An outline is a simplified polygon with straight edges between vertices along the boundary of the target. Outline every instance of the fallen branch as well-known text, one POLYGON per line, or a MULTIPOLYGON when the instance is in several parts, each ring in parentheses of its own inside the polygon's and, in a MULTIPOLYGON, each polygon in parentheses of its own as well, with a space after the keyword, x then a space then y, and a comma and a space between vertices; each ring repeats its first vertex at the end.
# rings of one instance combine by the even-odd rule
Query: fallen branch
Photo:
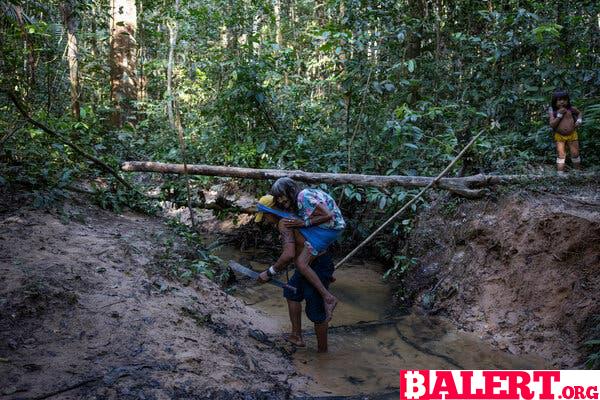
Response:
MULTIPOLYGON (((286 176, 298 181, 315 184, 323 183, 335 185, 352 184, 358 186, 366 186, 382 188, 388 188, 398 186, 409 188, 419 188, 426 187, 433 183, 432 188, 443 189, 466 198, 480 198, 488 192, 487 187, 502 184, 510 184, 537 181, 584 179, 599 179, 598 173, 592 172, 570 176, 544 175, 488 175, 480 174, 471 176, 442 178, 435 182, 436 178, 419 176, 385 175, 376 175, 308 172, 297 170, 258 169, 198 164, 187 164, 187 174, 194 175, 228 177, 248 179, 274 180, 286 176)), ((183 164, 137 161, 127 161, 120 166, 122 170, 128 172, 150 172, 168 174, 184 174, 184 168, 183 164)))
POLYGON ((470 146, 474 144, 478 137, 482 135, 484 131, 481 131, 470 140, 470 141, 450 163, 447 167, 414 197, 365 239, 340 261, 335 265, 334 269, 338 268, 351 258, 357 251, 369 242, 381 231, 406 210, 410 205, 414 203, 430 188, 442 179, 442 178, 465 153, 469 148, 470 146))
MULTIPOLYGON (((287 176, 295 180, 314 184, 323 183, 338 185, 343 184, 353 184, 359 186, 369 186, 383 188, 398 186, 411 188, 426 187, 435 180, 430 177, 389 175, 340 174, 332 173, 314 173, 295 170, 258 169, 195 164, 187 164, 187 174, 198 175, 228 177, 251 179, 276 179, 287 176)), ((467 186, 479 182, 485 183, 486 178, 483 174, 474 177, 460 178, 444 178, 435 183, 434 187, 445 189, 462 196, 470 198, 481 197, 486 191, 481 189, 472 189, 467 186)), ((128 172, 147 172, 185 174, 184 166, 180 164, 175 164, 155 162, 129 161, 122 164, 121 169, 128 172)))

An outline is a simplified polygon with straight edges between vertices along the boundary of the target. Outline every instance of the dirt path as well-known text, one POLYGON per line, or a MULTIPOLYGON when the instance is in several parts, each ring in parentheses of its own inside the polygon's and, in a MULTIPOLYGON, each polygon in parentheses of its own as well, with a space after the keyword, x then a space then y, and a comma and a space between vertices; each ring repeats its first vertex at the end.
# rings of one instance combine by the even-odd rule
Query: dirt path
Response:
POLYGON ((159 259, 164 253, 166 241, 174 239, 161 220, 132 213, 119 215, 75 202, 69 202, 61 213, 37 210, 25 205, 0 214, 0 399, 83 398, 156 399, 183 398, 283 398, 289 395, 289 379, 298 380, 284 346, 268 340, 260 331, 269 329, 269 320, 233 297, 227 295, 209 280, 200 277, 188 287, 166 279, 161 275, 159 259))

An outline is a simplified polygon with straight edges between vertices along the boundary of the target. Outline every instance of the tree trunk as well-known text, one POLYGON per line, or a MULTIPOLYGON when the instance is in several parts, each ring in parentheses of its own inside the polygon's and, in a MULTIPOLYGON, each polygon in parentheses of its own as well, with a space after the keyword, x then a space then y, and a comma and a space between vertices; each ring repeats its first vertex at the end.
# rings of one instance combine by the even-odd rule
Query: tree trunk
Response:
POLYGON ((136 67, 137 45, 135 38, 137 26, 137 14, 135 0, 110 0, 111 13, 110 32, 110 55, 111 77, 111 97, 115 108, 112 121, 115 126, 120 127, 127 122, 133 123, 135 119, 134 112, 134 103, 137 99, 137 78, 136 67))
POLYGON ((274 0, 274 12, 275 16, 276 38, 276 43, 281 47, 283 44, 283 40, 281 24, 281 0, 274 0))
POLYGON ((16 19, 19 26, 24 43, 24 53, 27 54, 27 61, 24 62, 24 70, 28 78, 28 83, 31 88, 35 83, 35 67, 36 63, 35 58, 35 51, 33 42, 28 33, 26 29, 25 22, 26 15, 24 14, 23 9, 20 5, 13 5, 12 9, 15 13, 16 19))
POLYGON ((413 59, 418 58, 421 54, 422 40, 423 38, 425 21, 427 12, 427 2, 420 0, 408 0, 408 12, 410 16, 419 19, 420 21, 418 28, 415 32, 409 32, 407 38, 406 59, 413 59))
POLYGON ((69 0, 60 5, 63 22, 67 32, 67 57, 69 68, 70 94, 71 98, 71 110, 75 119, 80 120, 80 94, 79 77, 78 54, 78 45, 76 33, 79 23, 77 16, 75 14, 75 3, 73 0, 69 0))
MULTIPOLYGON (((174 62, 174 53, 177 40, 178 28, 177 19, 167 22, 167 26, 169 34, 169 46, 167 68, 167 112, 170 126, 174 130, 177 128, 175 123, 174 108, 175 107, 174 103, 175 101, 172 86, 174 62)), ((179 9, 179 0, 175 0, 175 14, 177 14, 179 9)))
MULTIPOLYGON (((143 104, 146 100, 148 96, 147 90, 148 82, 148 78, 145 73, 145 65, 147 58, 147 50, 144 33, 144 5, 142 0, 139 0, 137 4, 139 8, 138 13, 139 18, 138 41, 138 61, 139 67, 137 95, 138 100, 143 104)), ((138 120, 145 118, 144 109, 138 109, 138 120)))

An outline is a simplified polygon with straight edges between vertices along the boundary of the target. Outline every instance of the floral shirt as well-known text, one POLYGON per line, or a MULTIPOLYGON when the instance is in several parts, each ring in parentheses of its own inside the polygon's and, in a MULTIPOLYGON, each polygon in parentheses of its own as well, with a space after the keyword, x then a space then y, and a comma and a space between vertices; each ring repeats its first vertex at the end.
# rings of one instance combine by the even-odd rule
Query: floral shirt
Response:
POLYGON ((331 196, 321 190, 308 188, 301 191, 298 195, 297 201, 298 209, 298 215, 307 225, 310 224, 309 220, 315 209, 318 204, 323 204, 327 209, 333 213, 333 219, 318 226, 325 228, 339 230, 344 229, 346 225, 340 210, 331 196))

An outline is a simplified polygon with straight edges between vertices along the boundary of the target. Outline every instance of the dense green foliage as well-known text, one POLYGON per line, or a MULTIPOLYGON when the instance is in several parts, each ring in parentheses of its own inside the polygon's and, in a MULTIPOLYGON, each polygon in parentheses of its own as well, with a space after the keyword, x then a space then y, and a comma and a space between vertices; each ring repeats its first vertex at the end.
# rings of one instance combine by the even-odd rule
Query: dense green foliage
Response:
MULTIPOLYGON (((262 1, 182 0, 177 11, 173 2, 137 1, 138 82, 143 82, 134 122, 118 128, 111 125, 108 0, 91 0, 76 2, 82 111, 79 122, 69 114, 69 70, 65 57, 65 29, 59 12, 62 2, 2 1, 2 90, 15 90, 27 101, 33 116, 116 168, 125 159, 181 162, 176 132, 167 120, 166 72, 169 43, 168 25, 179 25, 174 67, 174 94, 181 116, 190 162, 255 167, 301 168, 309 171, 354 172, 381 174, 432 175, 441 170, 476 132, 486 131, 462 165, 462 173, 478 172, 503 173, 526 172, 552 166, 555 156, 546 114, 551 92, 558 87, 568 88, 574 104, 584 111, 584 124, 580 132, 584 166, 593 167, 599 163, 600 81, 600 7, 597 2, 523 1, 373 1, 335 0, 262 1)), ((112 180, 48 135, 27 125, 8 138, 0 150, 2 170, 0 183, 23 182, 38 190, 61 189, 80 176, 98 176, 97 185, 110 193, 112 180)), ((353 234, 358 238, 371 231, 370 223, 359 220, 365 209, 376 209, 385 214, 408 196, 405 190, 384 191, 346 186, 330 188, 352 218, 353 234)), ((0 93, 0 129, 6 133, 20 125, 22 120, 6 97, 0 93)), ((396 234, 411 224, 407 218, 393 228, 396 234)), ((115 206, 119 197, 105 195, 104 201, 115 206)), ((380 245, 390 258, 395 249, 380 245)), ((256 183, 261 190, 268 183, 256 183)))

